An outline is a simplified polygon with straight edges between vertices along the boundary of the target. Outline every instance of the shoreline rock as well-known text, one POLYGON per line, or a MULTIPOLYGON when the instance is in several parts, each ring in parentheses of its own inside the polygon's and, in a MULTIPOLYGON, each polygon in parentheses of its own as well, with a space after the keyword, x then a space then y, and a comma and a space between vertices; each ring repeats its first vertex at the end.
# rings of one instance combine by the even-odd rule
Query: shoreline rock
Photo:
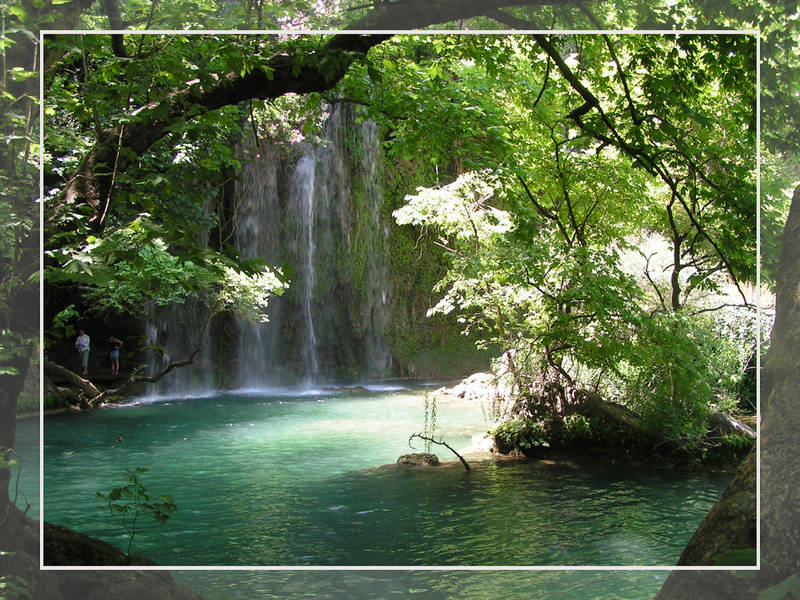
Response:
POLYGON ((488 406, 494 406, 508 398, 508 392, 497 377, 491 373, 481 372, 476 372, 463 379, 451 387, 443 386, 431 392, 437 400, 449 401, 462 400, 470 402, 484 402, 488 406))

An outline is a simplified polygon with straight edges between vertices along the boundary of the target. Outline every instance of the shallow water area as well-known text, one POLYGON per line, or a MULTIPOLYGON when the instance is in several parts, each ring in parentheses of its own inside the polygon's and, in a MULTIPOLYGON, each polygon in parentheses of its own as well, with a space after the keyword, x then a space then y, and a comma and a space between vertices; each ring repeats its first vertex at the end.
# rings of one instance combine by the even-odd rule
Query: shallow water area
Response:
POLYGON ((479 403, 439 402, 436 435, 467 456, 474 468, 467 473, 446 448, 432 448, 442 460, 457 462, 439 468, 375 467, 394 463, 399 455, 409 452, 409 436, 424 429, 425 387, 383 382, 349 387, 240 390, 201 397, 141 399, 86 414, 48 416, 45 421, 44 462, 44 518, 127 548, 128 535, 95 494, 123 484, 127 469, 148 468, 140 477, 152 497, 171 494, 179 510, 164 526, 147 519, 138 520, 133 551, 164 565, 333 565, 673 565, 692 533, 730 478, 725 475, 676 473, 598 466, 590 469, 523 461, 491 461, 486 453, 473 448, 473 441, 489 429, 479 403))

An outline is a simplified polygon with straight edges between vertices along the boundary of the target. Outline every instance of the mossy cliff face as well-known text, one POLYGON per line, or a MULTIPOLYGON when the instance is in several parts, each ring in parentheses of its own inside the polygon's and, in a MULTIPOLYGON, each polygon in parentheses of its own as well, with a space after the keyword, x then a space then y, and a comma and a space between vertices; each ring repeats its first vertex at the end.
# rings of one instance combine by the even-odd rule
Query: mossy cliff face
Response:
MULTIPOLYGON (((391 215, 418 186, 436 184, 436 174, 424 163, 404 161, 391 164, 384 159, 382 135, 375 123, 361 118, 358 109, 347 103, 330 107, 322 142, 270 144, 262 138, 256 143, 247 127, 237 150, 243 168, 222 199, 224 222, 211 238, 229 239, 243 258, 262 257, 271 265, 280 268, 291 287, 269 303, 270 323, 255 326, 232 317, 220 319, 211 331, 197 369, 184 369, 163 386, 183 391, 198 387, 240 386, 399 376, 451 376, 486 367, 488 359, 475 351, 470 340, 463 339, 455 322, 441 317, 427 318, 425 313, 436 301, 431 292, 447 266, 442 251, 412 228, 396 226, 391 215)), ((149 325, 158 331, 151 343, 168 346, 173 357, 188 353, 187 326, 175 331, 171 324, 184 321, 190 307, 183 306, 149 325)))
POLYGON ((474 338, 461 335, 461 329, 454 316, 434 315, 428 318, 427 311, 438 302, 439 296, 432 290, 447 271, 448 259, 444 251, 418 229, 407 225, 399 226, 394 223, 391 212, 402 206, 407 195, 415 192, 418 187, 434 186, 439 181, 451 181, 457 174, 436 173, 429 164, 421 160, 402 160, 384 166, 385 174, 383 181, 387 212, 385 219, 390 222, 388 264, 391 292, 391 316, 387 329, 387 338, 398 374, 413 377, 454 377, 488 369, 491 352, 476 350, 474 338))
POLYGON ((381 375, 389 372, 388 354, 381 344, 385 322, 386 236, 382 221, 382 197, 378 171, 380 143, 369 123, 358 123, 354 110, 339 105, 331 108, 322 144, 303 143, 268 146, 246 142, 239 148, 245 165, 236 183, 231 233, 242 257, 264 257, 270 265, 280 268, 291 285, 284 295, 270 302, 270 323, 259 327, 236 321, 235 346, 228 352, 237 358, 232 384, 327 379, 348 379, 364 374, 381 375))

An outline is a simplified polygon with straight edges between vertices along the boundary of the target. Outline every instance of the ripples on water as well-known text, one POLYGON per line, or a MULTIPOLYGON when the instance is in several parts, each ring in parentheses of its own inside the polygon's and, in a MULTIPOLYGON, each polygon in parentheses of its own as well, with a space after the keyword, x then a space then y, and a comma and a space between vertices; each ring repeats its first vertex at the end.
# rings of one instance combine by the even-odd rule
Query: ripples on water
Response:
MULTIPOLYGON (((375 468, 408 451, 408 435, 423 429, 424 395, 421 391, 382 390, 367 394, 328 391, 304 395, 249 390, 244 393, 180 400, 173 399, 101 410, 89 415, 48 417, 45 424, 45 518, 124 547, 128 540, 94 496, 122 483, 127 468, 147 467, 142 478, 151 494, 172 494, 180 510, 165 526, 144 524, 135 537, 134 551, 168 565, 672 565, 727 481, 727 476, 658 472, 601 467, 588 469, 528 462, 481 462, 468 474, 459 465, 429 469, 375 468)), ((479 405, 439 403, 440 434, 457 449, 468 449, 472 437, 487 430, 479 405)), ((442 460, 456 460, 444 448, 436 448, 442 460)))
POLYGON ((386 571, 260 572, 248 571, 226 572, 193 572, 172 573, 178 580, 204 594, 208 600, 297 599, 339 600, 344 599, 395 600, 399 598, 423 600, 557 600, 638 600, 651 599, 662 585, 668 573, 656 571, 578 571, 482 571, 476 572, 454 571, 386 571))

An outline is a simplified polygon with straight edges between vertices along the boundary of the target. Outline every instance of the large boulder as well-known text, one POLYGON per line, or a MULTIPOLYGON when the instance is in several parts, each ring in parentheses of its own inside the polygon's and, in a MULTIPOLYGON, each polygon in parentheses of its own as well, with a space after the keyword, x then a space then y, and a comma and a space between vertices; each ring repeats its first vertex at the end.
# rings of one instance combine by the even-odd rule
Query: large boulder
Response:
POLYGON ((575 406, 571 407, 571 411, 588 418, 597 419, 601 419, 613 424, 621 429, 633 432, 639 432, 643 431, 643 427, 641 419, 633 412, 622 405, 607 401, 596 394, 584 392, 580 394, 580 400, 575 406))
POLYGON ((133 565, 152 566, 156 564, 148 559, 136 556, 129 557, 110 543, 87 536, 63 526, 55 525, 44 522, 44 564, 56 566, 124 566, 133 565))
POLYGON ((455 385, 451 387, 440 387, 432 393, 437 400, 451 401, 458 400, 464 400, 474 402, 480 402, 490 405, 495 402, 504 397, 504 391, 497 377, 491 373, 481 372, 477 372, 472 374, 455 385))

